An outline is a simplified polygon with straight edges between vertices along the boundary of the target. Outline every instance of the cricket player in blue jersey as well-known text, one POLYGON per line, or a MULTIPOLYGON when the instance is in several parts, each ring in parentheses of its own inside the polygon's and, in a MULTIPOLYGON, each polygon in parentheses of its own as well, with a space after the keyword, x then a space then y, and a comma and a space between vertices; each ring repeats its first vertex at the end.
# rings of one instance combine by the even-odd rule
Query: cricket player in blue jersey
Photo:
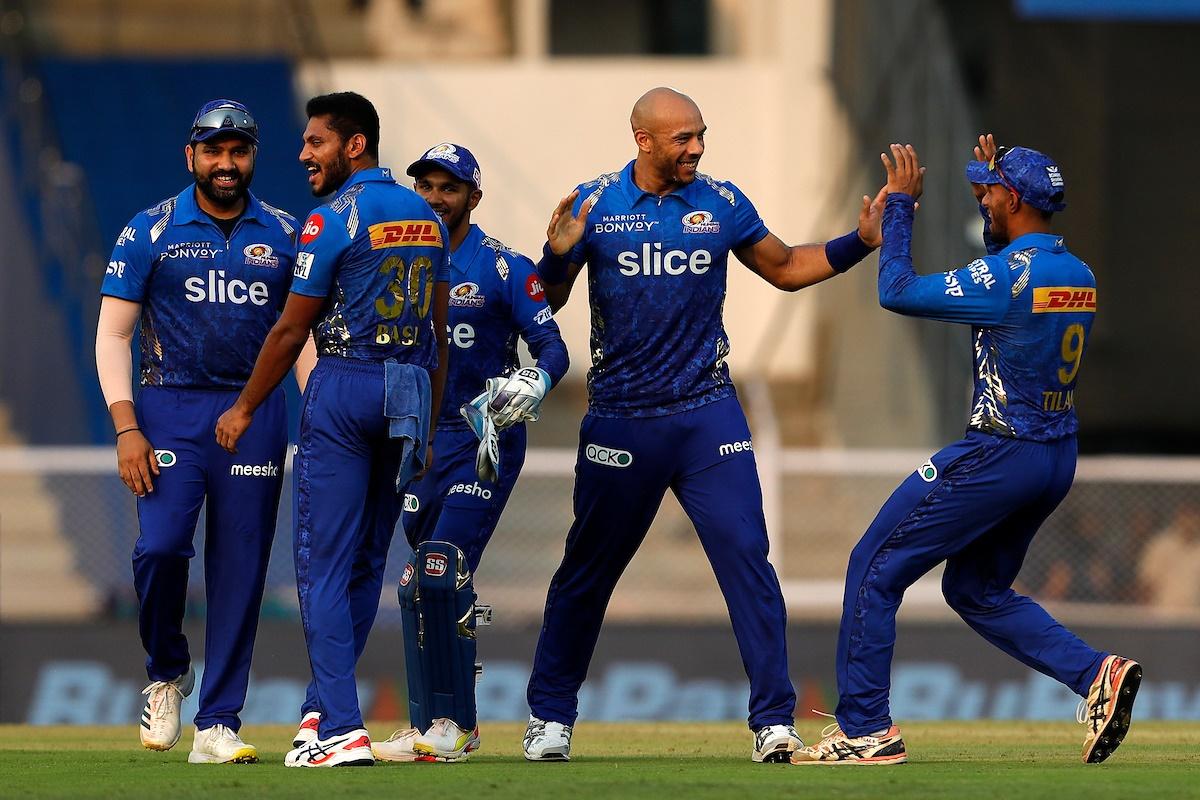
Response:
MULTIPOLYGON (((480 166, 472 153, 460 144, 442 143, 429 149, 406 170, 415 179, 414 188, 443 220, 449 232, 452 264, 447 335, 452 350, 446 388, 438 417, 433 467, 407 494, 402 526, 413 549, 429 541, 449 543, 462 552, 473 576, 519 476, 527 446, 524 419, 536 419, 545 393, 565 374, 570 359, 531 261, 485 233, 470 217, 482 198, 480 166), (501 423, 514 420, 498 433, 498 474, 488 481, 479 475, 476 460, 489 454, 461 412, 490 380, 509 401, 494 414, 501 423), (521 368, 517 355, 517 338, 524 339, 537 366, 521 368)), ((474 674, 464 671, 464 684, 446 687, 457 696, 459 719, 433 717, 426 698, 432 677, 419 668, 409 668, 408 677, 412 726, 373 746, 378 759, 407 762, 422 756, 448 761, 459 760, 479 747, 474 700, 474 674)), ((419 664, 427 646, 416 634, 431 623, 422 613, 426 595, 414 589, 409 603, 405 585, 400 589, 406 636, 406 664, 419 664)), ((429 656, 448 660, 456 658, 453 652, 429 656)))
MULTIPOLYGON (((430 464, 431 412, 440 405, 447 360, 445 335, 449 269, 447 234, 439 218, 417 194, 395 182, 389 170, 378 167, 379 118, 373 104, 358 94, 344 92, 310 98, 300 159, 307 170, 314 195, 334 197, 309 215, 301 231, 293 283, 282 316, 266 338, 250 378, 234 406, 217 422, 216 436, 220 445, 233 452, 256 410, 295 362, 312 329, 319 358, 305 388, 294 474, 296 507, 294 548, 300 611, 314 678, 302 714, 316 724, 301 729, 284 763, 291 767, 369 766, 375 762, 358 703, 355 669, 378 609, 387 553, 401 510, 404 488, 430 464)), ((445 561, 436 564, 440 576, 448 572, 445 561)))
POLYGON ((250 194, 258 141, 258 126, 245 105, 216 99, 199 109, 184 154, 195 184, 135 216, 118 237, 103 283, 95 353, 101 386, 116 429, 119 473, 138 498, 139 536, 133 552, 134 582, 139 601, 139 627, 149 680, 141 721, 141 742, 149 750, 170 750, 181 736, 180 705, 195 683, 188 642, 182 631, 194 534, 201 505, 206 505, 205 567, 207 607, 204 667, 190 763, 256 762, 257 750, 238 736, 281 488, 286 444, 286 406, 280 389, 266 394, 261 415, 247 431, 237 455, 221 450, 210 438, 217 417, 231 406, 253 366, 255 354, 283 307, 295 258, 296 219, 250 194), (140 320, 140 391, 136 409, 132 389, 130 341, 140 320))
POLYGON ((778 579, 767 557, 768 541, 750 432, 725 363, 730 345, 721 321, 729 253, 776 288, 793 291, 832 277, 865 257, 879 242, 883 196, 864 198, 857 229, 827 244, 789 246, 769 232, 752 203, 736 186, 698 172, 707 127, 694 101, 671 89, 657 87, 637 100, 630 120, 638 156, 622 169, 581 185, 560 203, 551 220, 539 271, 555 303, 561 303, 584 264, 588 264, 592 365, 588 378, 590 406, 581 428, 574 499, 575 521, 567 537, 564 558, 549 587, 543 626, 528 687, 531 716, 523 745, 527 760, 568 760, 579 695, 613 588, 643 539, 668 488, 673 491, 694 524, 727 603, 750 688, 749 725, 754 734, 753 761, 784 761, 802 743, 792 727, 796 697, 788 673, 785 635, 786 613, 778 579))
POLYGON ((1061 237, 1053 233, 1052 214, 1064 210, 1065 179, 1058 165, 1044 154, 1022 147, 997 149, 990 134, 982 137, 966 172, 985 219, 986 256, 945 274, 917 275, 910 247, 915 203, 921 192, 924 171, 912 146, 891 145, 891 158, 882 154, 888 177, 878 286, 881 306, 901 314, 971 325, 974 345, 974 403, 965 438, 932 455, 893 493, 850 556, 837 651, 838 704, 835 723, 820 742, 795 753, 792 764, 900 764, 907 759, 902 733, 889 716, 888 700, 896 613, 906 589, 940 562, 946 562, 941 588, 948 603, 979 635, 1029 667, 1054 678, 1082 696, 1080 720, 1085 726, 1084 763, 1105 761, 1126 735, 1143 669, 1134 661, 1089 647, 1032 600, 1011 589, 1033 536, 1071 488, 1076 462, 1075 385, 1097 307, 1096 280, 1087 265, 1068 252, 1061 237))

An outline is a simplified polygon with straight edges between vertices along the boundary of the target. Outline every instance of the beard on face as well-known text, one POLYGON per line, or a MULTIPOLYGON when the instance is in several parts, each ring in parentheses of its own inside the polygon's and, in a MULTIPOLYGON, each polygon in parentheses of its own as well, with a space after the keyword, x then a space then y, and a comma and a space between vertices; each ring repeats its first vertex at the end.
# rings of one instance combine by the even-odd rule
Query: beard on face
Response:
POLYGON ((313 196, 324 196, 337 191, 348 179, 352 173, 350 161, 340 149, 332 162, 327 165, 323 165, 316 161, 308 162, 317 166, 321 180, 311 188, 313 196))
POLYGON ((253 168, 246 174, 235 168, 228 170, 213 170, 203 177, 193 170, 195 184, 204 196, 215 205, 225 208, 232 207, 245 197, 251 184, 253 176, 253 168), (214 182, 220 176, 232 176, 236 178, 236 183, 230 187, 221 187, 214 182))

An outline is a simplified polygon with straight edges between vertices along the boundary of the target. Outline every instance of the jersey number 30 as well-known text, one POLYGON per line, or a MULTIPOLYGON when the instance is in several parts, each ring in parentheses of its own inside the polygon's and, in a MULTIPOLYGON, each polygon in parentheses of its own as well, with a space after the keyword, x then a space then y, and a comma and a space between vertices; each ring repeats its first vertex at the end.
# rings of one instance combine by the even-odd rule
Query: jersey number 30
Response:
POLYGON ((387 320, 394 320, 402 315, 407 301, 418 318, 423 320, 427 317, 432 303, 434 287, 432 262, 428 257, 422 256, 415 258, 408 266, 400 256, 391 256, 383 261, 379 269, 380 274, 391 275, 392 278, 383 294, 375 300, 375 309, 380 316, 387 320))

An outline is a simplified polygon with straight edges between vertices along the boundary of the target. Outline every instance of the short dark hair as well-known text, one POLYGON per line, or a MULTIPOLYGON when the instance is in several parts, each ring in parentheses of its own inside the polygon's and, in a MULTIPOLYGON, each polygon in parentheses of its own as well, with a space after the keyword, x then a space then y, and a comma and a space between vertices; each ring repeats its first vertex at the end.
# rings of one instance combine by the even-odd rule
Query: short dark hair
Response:
POLYGON ((364 97, 354 92, 339 92, 312 97, 306 104, 306 114, 308 118, 329 115, 329 126, 345 141, 357 134, 362 134, 366 139, 366 153, 371 157, 377 159, 380 133, 380 125, 378 113, 372 103, 364 97))

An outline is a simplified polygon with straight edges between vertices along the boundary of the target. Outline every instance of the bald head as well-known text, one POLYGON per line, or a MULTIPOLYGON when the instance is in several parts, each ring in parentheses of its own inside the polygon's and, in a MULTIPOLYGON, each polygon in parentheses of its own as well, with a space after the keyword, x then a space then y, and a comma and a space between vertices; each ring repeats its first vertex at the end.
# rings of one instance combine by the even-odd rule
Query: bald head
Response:
POLYGON ((643 130, 655 132, 679 123, 686 124, 689 120, 701 118, 700 109, 691 98, 673 89, 665 87, 656 87, 643 94, 636 102, 632 111, 630 120, 633 131, 643 130))

